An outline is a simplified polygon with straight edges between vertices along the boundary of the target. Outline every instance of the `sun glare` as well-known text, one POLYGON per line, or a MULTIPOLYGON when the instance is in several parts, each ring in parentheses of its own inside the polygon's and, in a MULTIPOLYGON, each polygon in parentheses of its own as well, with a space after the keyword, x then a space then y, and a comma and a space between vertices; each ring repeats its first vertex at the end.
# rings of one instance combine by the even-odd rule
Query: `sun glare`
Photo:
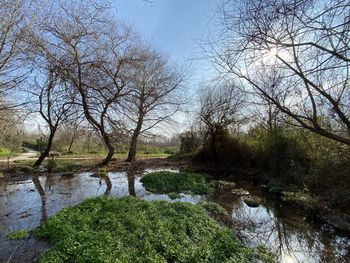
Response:
POLYGON ((271 48, 269 51, 268 55, 271 56, 276 56, 278 53, 278 49, 276 48, 271 48))

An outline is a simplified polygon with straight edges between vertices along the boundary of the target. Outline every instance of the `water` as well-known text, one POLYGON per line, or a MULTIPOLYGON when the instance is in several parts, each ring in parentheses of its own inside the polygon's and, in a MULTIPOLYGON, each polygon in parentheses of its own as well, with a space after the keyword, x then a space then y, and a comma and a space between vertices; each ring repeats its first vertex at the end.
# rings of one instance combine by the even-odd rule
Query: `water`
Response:
POLYGON ((280 262, 292 263, 301 262, 350 262, 350 237, 336 232, 329 228, 312 223, 299 211, 281 202, 266 194, 258 188, 246 183, 240 183, 235 187, 245 189, 255 196, 260 197, 262 201, 259 207, 253 208, 246 205, 243 198, 232 194, 231 186, 219 186, 211 196, 183 195, 180 199, 172 200, 166 195, 148 193, 140 182, 140 177, 130 171, 109 173, 107 178, 103 179, 91 176, 93 173, 82 173, 71 178, 52 176, 35 178, 18 182, 0 183, 0 262, 6 262, 11 256, 11 262, 30 262, 49 246, 46 242, 38 241, 33 238, 23 241, 9 241, 5 236, 10 232, 21 229, 33 229, 49 216, 56 213, 63 208, 76 205, 88 197, 106 194, 118 197, 132 195, 145 200, 156 200, 181 201, 195 203, 204 200, 216 201, 228 210, 232 220, 231 224, 241 239, 250 246, 255 246, 259 243, 266 246, 278 255, 280 262))

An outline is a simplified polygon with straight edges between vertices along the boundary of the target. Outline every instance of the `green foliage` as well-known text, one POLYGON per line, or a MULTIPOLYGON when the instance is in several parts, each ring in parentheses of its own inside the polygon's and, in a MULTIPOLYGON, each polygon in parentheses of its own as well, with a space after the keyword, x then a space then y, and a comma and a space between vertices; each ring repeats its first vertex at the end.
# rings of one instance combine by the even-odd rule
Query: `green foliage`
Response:
POLYGON ((48 172, 53 172, 56 167, 57 167, 57 163, 55 159, 51 158, 49 158, 47 162, 46 167, 48 170, 48 172))
POLYGON ((235 237, 230 229, 221 226, 207 215, 203 208, 192 204, 179 202, 171 203, 163 201, 157 201, 149 202, 131 197, 117 199, 109 197, 98 197, 85 201, 77 206, 65 209, 50 218, 35 230, 35 236, 39 238, 48 238, 54 245, 39 258, 39 262, 132 262, 246 262, 273 262, 272 258, 265 252, 261 250, 254 251, 241 244, 235 237))
POLYGON ((27 148, 29 148, 38 151, 43 151, 47 146, 47 142, 45 140, 41 139, 35 139, 37 140, 31 139, 33 140, 27 140, 23 141, 22 145, 27 148))
POLYGON ((23 229, 21 230, 15 231, 8 234, 7 236, 10 240, 14 240, 27 239, 25 238, 29 237, 29 233, 28 230, 23 229))
POLYGON ((15 154, 11 149, 7 148, 0 148, 0 157, 10 157, 15 155, 15 154))
POLYGON ((173 200, 181 197, 182 196, 178 193, 170 193, 168 194, 169 198, 173 200))
POLYGON ((141 181, 146 189, 147 190, 154 193, 184 193, 201 194, 205 194, 209 193, 210 189, 206 183, 205 178, 201 175, 193 173, 181 172, 160 171, 150 173, 142 177, 140 181, 141 181))
POLYGON ((200 144, 200 139, 198 135, 194 132, 192 131, 188 131, 186 132, 181 134, 180 137, 180 152, 179 152, 181 155, 186 154, 191 154, 195 152, 199 148, 200 144))
POLYGON ((310 161, 303 147, 299 142, 299 138, 290 134, 283 133, 281 130, 277 130, 272 133, 263 132, 260 136, 257 151, 257 163, 260 170, 265 171, 270 177, 277 178, 279 182, 290 186, 295 185, 301 187, 305 184, 305 176, 309 170, 309 163, 310 161))
POLYGON ((214 202, 203 202, 205 201, 201 202, 198 205, 205 209, 211 215, 227 216, 228 214, 227 210, 225 208, 218 204, 214 202))

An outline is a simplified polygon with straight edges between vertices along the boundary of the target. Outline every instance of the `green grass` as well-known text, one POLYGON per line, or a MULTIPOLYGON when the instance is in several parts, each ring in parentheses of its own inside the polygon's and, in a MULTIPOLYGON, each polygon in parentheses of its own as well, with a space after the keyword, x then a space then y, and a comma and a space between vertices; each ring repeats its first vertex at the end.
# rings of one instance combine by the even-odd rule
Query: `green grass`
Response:
POLYGON ((8 234, 7 237, 11 240, 18 240, 27 238, 29 235, 29 234, 28 230, 23 229, 21 230, 15 231, 8 234))
POLYGON ((193 173, 181 172, 160 171, 150 173, 142 177, 140 181, 142 182, 147 191, 154 193, 163 193, 168 194, 179 193, 202 194, 208 194, 211 189, 206 183, 205 178, 201 175, 193 173))
POLYGON ((17 155, 17 153, 16 153, 11 150, 7 148, 0 148, 0 158, 8 157, 12 157, 17 155))
POLYGON ((53 246, 39 258, 38 262, 117 262, 128 263, 147 262, 152 263, 165 262, 273 262, 270 256, 262 249, 253 250, 240 243, 229 228, 220 226, 217 222, 210 218, 203 208, 189 203, 158 201, 149 202, 131 197, 118 198, 104 197, 91 198, 76 206, 65 209, 50 218, 35 230, 34 235, 38 238, 46 238, 50 240, 53 246))

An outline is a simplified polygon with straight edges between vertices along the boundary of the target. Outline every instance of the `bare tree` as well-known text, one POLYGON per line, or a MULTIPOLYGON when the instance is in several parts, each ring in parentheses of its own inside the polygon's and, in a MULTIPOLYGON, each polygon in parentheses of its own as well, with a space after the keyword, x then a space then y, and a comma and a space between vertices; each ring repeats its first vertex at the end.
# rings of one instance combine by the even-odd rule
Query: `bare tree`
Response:
POLYGON ((48 156, 52 146, 54 137, 60 124, 68 119, 71 114, 71 110, 74 104, 74 94, 72 94, 71 90, 66 82, 61 82, 58 75, 56 74, 54 69, 48 69, 48 72, 42 76, 47 78, 43 83, 36 82, 34 87, 35 91, 32 93, 38 98, 34 103, 38 103, 39 107, 38 111, 40 115, 46 123, 48 127, 49 132, 48 139, 46 147, 39 157, 33 165, 35 167, 39 167, 45 158, 48 156))
POLYGON ((85 117, 102 138, 108 151, 107 155, 100 165, 106 165, 111 159, 114 153, 114 147, 111 137, 111 130, 109 119, 116 118, 112 111, 112 106, 117 107, 120 98, 127 94, 127 83, 130 66, 137 56, 136 40, 132 31, 124 25, 116 23, 108 18, 108 6, 104 2, 86 1, 73 2, 60 0, 59 4, 53 4, 52 11, 45 21, 36 31, 40 32, 35 44, 55 67, 57 73, 63 81, 68 81, 72 87, 78 93, 80 98, 78 103, 82 108, 85 117))
POLYGON ((124 114, 132 126, 131 133, 128 156, 126 161, 131 162, 135 159, 136 154, 137 142, 140 135, 170 120, 173 115, 180 110, 181 105, 183 105, 185 101, 182 90, 182 85, 184 81, 184 73, 169 65, 169 62, 160 54, 153 50, 149 51, 145 50, 140 58, 140 61, 134 65, 134 74, 132 78, 130 95, 125 98, 124 114))
POLYGON ((350 7, 349 1, 341 0, 334 0, 266 1, 257 0, 247 1, 230 1, 223 1, 222 12, 223 31, 220 31, 221 38, 217 41, 210 44, 210 52, 218 66, 226 73, 232 74, 242 80, 248 90, 252 89, 265 97, 283 113, 287 116, 290 124, 299 126, 326 137, 345 144, 350 145, 350 92, 349 81, 350 41, 349 35, 350 21, 349 17, 350 7), (272 89, 266 89, 264 84, 270 78, 272 73, 278 72, 279 84, 272 89))
POLYGON ((25 62, 26 56, 24 43, 22 40, 27 33, 33 19, 33 1, 27 0, 2 0, 0 3, 0 81, 0 111, 10 110, 22 104, 21 102, 15 99, 15 93, 11 92, 11 97, 7 96, 13 89, 19 86, 26 78, 30 69, 25 62))
POLYGON ((236 85, 231 82, 226 82, 222 83, 215 83, 215 86, 209 86, 200 92, 200 102, 199 119, 204 126, 206 140, 210 143, 210 149, 212 150, 213 156, 216 156, 217 151, 216 146, 218 137, 224 133, 234 124, 239 124, 241 117, 240 112, 243 106, 243 99, 242 94, 236 85))

